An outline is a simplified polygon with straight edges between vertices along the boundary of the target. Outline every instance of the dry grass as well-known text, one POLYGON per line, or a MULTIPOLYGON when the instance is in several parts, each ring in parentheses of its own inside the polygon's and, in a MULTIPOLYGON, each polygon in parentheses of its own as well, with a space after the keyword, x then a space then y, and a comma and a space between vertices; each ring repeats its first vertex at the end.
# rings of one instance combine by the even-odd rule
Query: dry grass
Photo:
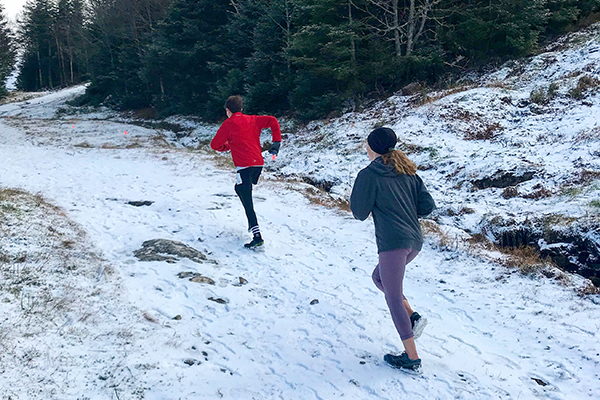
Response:
POLYGON ((472 128, 466 131, 464 137, 465 140, 491 140, 497 137, 504 129, 498 122, 489 124, 484 123, 477 129, 472 128))
POLYGON ((421 220, 420 223, 423 235, 425 236, 434 237, 439 240, 439 245, 440 249, 450 251, 456 251, 460 246, 462 241, 459 238, 451 236, 446 232, 441 229, 440 225, 435 222, 431 220, 421 220))
POLYGON ((126 149, 134 149, 141 148, 143 147, 141 143, 138 141, 136 140, 130 143, 125 146, 126 149))
POLYGON ((600 127, 596 127, 588 131, 582 132, 574 139, 575 144, 576 143, 587 143, 593 141, 599 141, 600 139, 600 127))
POLYGON ((0 99, 0 105, 6 104, 26 101, 46 95, 47 93, 36 92, 34 93, 18 91, 10 92, 5 96, 0 99))
POLYGON ((145 310, 142 314, 143 317, 148 321, 152 323, 156 323, 156 325, 159 321, 151 315, 146 311, 145 310))
POLYGON ((328 193, 324 190, 312 187, 308 187, 302 192, 312 204, 347 212, 350 212, 350 202, 347 200, 333 197, 328 193))
POLYGON ((220 169, 235 170, 235 165, 230 155, 228 154, 221 154, 217 153, 212 155, 212 160, 216 166, 216 167, 220 169))
MULTIPOLYGON (((494 261, 508 268, 516 268, 524 275, 531 275, 555 268, 551 260, 541 258, 539 252, 535 247, 527 246, 516 248, 503 248, 491 243, 483 234, 475 234, 465 240, 450 236, 436 222, 429 220, 421 220, 421 226, 424 236, 435 237, 439 239, 439 247, 444 250, 457 250, 466 245, 465 251, 472 256, 481 256, 483 252, 489 255, 490 252, 497 252, 505 256, 500 259, 495 258, 494 261)), ((551 276, 558 279, 560 274, 556 274, 551 276)))
POLYGON ((584 286, 578 289, 578 294, 583 297, 583 296, 600 294, 600 287, 595 286, 591 281, 587 281, 584 286))
POLYGON ((429 96, 426 92, 421 94, 413 104, 420 106, 431 103, 435 102, 451 95, 467 91, 475 87, 471 85, 466 85, 464 86, 459 86, 449 89, 443 91, 432 96, 429 96))
POLYGON ((86 142, 81 142, 83 143, 75 144, 74 147, 83 148, 93 148, 94 146, 86 142))
POLYGON ((549 190, 544 187, 539 187, 541 188, 537 188, 534 192, 523 195, 522 197, 528 199, 539 200, 544 198, 548 198, 553 196, 553 192, 549 190))
POLYGON ((510 268, 517 268, 525 275, 531 275, 537 273, 544 267, 553 263, 549 260, 542 260, 538 250, 531 246, 522 246, 524 247, 512 248, 498 248, 498 251, 508 256, 503 264, 510 268))
POLYGON ((502 196, 504 199, 508 199, 513 198, 518 196, 519 194, 518 188, 515 186, 510 186, 506 188, 505 188, 502 194, 502 196))
POLYGON ((596 180, 600 180, 600 171, 582 170, 580 174, 579 183, 583 184, 587 184, 591 182, 596 180))
POLYGON ((495 88, 507 90, 513 90, 513 87, 505 82, 506 81, 493 81, 487 84, 486 83, 486 87, 491 88, 495 88))
POLYGON ((575 99, 580 100, 584 98, 586 94, 589 90, 600 86, 600 81, 597 79, 587 75, 580 77, 580 78, 576 87, 569 91, 569 95, 575 99))

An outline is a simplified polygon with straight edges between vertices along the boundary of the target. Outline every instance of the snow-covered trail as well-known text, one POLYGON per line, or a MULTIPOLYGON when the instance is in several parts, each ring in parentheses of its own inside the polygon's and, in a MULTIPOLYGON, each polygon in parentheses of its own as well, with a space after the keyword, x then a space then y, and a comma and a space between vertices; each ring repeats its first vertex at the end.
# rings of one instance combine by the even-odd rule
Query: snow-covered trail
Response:
MULTIPOLYGON (((437 399, 534 398, 575 399, 600 397, 600 306, 551 281, 530 279, 457 252, 443 252, 429 242, 408 269, 405 292, 416 310, 429 318, 429 326, 417 343, 425 372, 418 377, 387 368, 381 360, 384 353, 402 349, 382 296, 373 285, 369 276, 377 260, 372 223, 354 221, 351 216, 312 205, 301 194, 287 189, 284 183, 263 180, 255 190, 256 209, 267 244, 263 253, 242 249, 243 242, 248 239, 242 207, 233 190, 234 173, 215 168, 205 156, 174 149, 73 147, 88 136, 88 142, 114 140, 123 143, 152 137, 153 131, 102 121, 78 121, 77 132, 65 130, 65 122, 44 119, 44 129, 32 130, 30 125, 40 125, 21 114, 23 124, 0 124, 0 185, 42 193, 88 231, 90 237, 120 274, 127 293, 122 298, 158 321, 135 327, 127 363, 133 377, 144 387, 146 399, 330 399, 343 397, 353 399, 437 399), (138 261, 132 254, 144 241, 157 238, 178 240, 209 254, 214 263, 197 264, 185 259, 175 264, 138 261), (196 271, 217 281, 215 287, 177 278, 182 271, 196 271), (150 207, 134 207, 126 204, 130 200, 154 200, 150 207), (225 299, 227 304, 215 303, 209 297, 225 299), (239 276, 250 282, 239 287, 239 276), (190 367, 184 360, 200 361, 190 367)), ((44 398, 107 398, 80 387, 76 397, 61 396, 44 398)), ((14 104, 0 110, 18 117, 14 104)), ((76 365, 71 368, 85 375, 86 365, 76 365)), ((131 393, 120 395, 120 399, 133 398, 131 393)), ((38 107, 40 102, 19 109, 38 107)))

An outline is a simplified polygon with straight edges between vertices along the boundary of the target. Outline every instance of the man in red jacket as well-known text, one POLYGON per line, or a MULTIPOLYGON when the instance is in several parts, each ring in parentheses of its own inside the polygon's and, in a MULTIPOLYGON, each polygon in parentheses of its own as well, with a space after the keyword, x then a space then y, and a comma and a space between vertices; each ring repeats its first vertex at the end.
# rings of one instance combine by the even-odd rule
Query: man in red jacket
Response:
POLYGON ((273 143, 269 149, 270 154, 277 155, 281 144, 281 135, 280 126, 276 118, 272 116, 258 116, 242 114, 243 102, 241 96, 231 96, 226 100, 225 107, 228 119, 221 125, 211 143, 211 149, 223 152, 231 150, 231 154, 237 171, 235 190, 244 207, 248 221, 248 229, 253 235, 253 240, 245 245, 246 248, 254 248, 264 244, 253 205, 252 194, 252 187, 258 182, 264 163, 260 141, 260 136, 262 129, 271 128, 273 143))

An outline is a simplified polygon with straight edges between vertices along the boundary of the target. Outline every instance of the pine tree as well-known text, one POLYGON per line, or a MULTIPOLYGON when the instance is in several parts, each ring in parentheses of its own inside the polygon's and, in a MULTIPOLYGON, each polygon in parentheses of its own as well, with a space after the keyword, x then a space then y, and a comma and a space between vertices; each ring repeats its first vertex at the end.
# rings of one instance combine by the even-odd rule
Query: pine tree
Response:
MULTIPOLYGON (((193 113, 208 119, 219 118, 223 113, 222 105, 224 100, 215 94, 216 81, 228 74, 226 64, 241 62, 236 57, 237 48, 226 41, 225 29, 228 21, 228 16, 233 10, 229 0, 176 0, 172 5, 154 40, 148 59, 148 67, 145 74, 154 94, 159 97, 161 105, 172 112, 193 113)), ((243 46, 246 40, 243 36, 239 36, 239 46, 243 46)))
POLYGON ((236 86, 240 87, 240 83, 233 80, 237 76, 242 80, 241 89, 245 97, 247 109, 253 112, 284 113, 290 109, 290 95, 296 70, 290 56, 292 37, 296 31, 299 8, 295 1, 289 0, 256 1, 252 0, 245 0, 238 2, 227 27, 228 40, 236 49, 236 59, 228 64, 229 78, 219 85, 221 98, 225 96, 227 89, 230 93, 236 86))
POLYGON ((87 94, 92 103, 100 103, 110 98, 110 104, 126 109, 138 109, 150 106, 152 102, 152 88, 145 74, 148 52, 153 38, 165 16, 170 0, 89 0, 91 18, 87 27, 87 37, 90 44, 88 57, 91 81, 87 94))
POLYGON ((600 11, 600 0, 548 0, 549 17, 548 24, 546 31, 551 35, 555 35, 560 33, 570 26, 575 24, 580 20, 600 11))
POLYGON ((8 25, 8 21, 4 11, 4 7, 0 4, 0 94, 5 93, 6 91, 5 83, 7 78, 14 71, 16 56, 16 45, 12 31, 8 25))
POLYGON ((25 5, 23 10, 22 19, 18 21, 19 29, 19 40, 24 50, 23 59, 19 75, 17 79, 17 85, 21 90, 33 91, 48 88, 52 89, 58 81, 56 49, 53 39, 53 24, 55 12, 54 4, 49 0, 29 0, 25 5))
POLYGON ((299 0, 301 14, 299 18, 300 26, 292 37, 290 52, 294 65, 297 69, 294 90, 292 94, 292 106, 300 111, 301 118, 310 119, 341 110, 346 102, 351 101, 356 95, 364 90, 365 86, 359 76, 356 47, 357 27, 352 16, 356 11, 349 0, 299 0))
POLYGON ((492 2, 485 0, 475 0, 465 1, 459 0, 446 2, 445 7, 454 9, 451 15, 447 20, 447 24, 440 30, 440 40, 451 55, 465 57, 469 60, 476 60, 480 62, 488 62, 492 59, 502 59, 527 55, 537 48, 541 32, 545 29, 548 17, 548 10, 546 6, 546 0, 496 0, 492 2))

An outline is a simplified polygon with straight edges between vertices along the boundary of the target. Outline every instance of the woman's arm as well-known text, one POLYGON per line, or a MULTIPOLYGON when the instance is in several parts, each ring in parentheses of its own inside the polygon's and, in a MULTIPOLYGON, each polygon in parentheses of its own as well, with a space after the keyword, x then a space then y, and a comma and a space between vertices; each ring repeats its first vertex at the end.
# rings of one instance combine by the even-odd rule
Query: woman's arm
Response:
POLYGON ((435 203, 432 197, 426 188, 423 182, 420 177, 416 176, 418 181, 417 206, 417 217, 424 217, 428 215, 436 208, 435 203))
POLYGON ((350 207, 354 217, 355 218, 362 221, 366 220, 374 208, 376 195, 376 186, 366 170, 359 171, 359 173, 354 183, 350 201, 350 207))

